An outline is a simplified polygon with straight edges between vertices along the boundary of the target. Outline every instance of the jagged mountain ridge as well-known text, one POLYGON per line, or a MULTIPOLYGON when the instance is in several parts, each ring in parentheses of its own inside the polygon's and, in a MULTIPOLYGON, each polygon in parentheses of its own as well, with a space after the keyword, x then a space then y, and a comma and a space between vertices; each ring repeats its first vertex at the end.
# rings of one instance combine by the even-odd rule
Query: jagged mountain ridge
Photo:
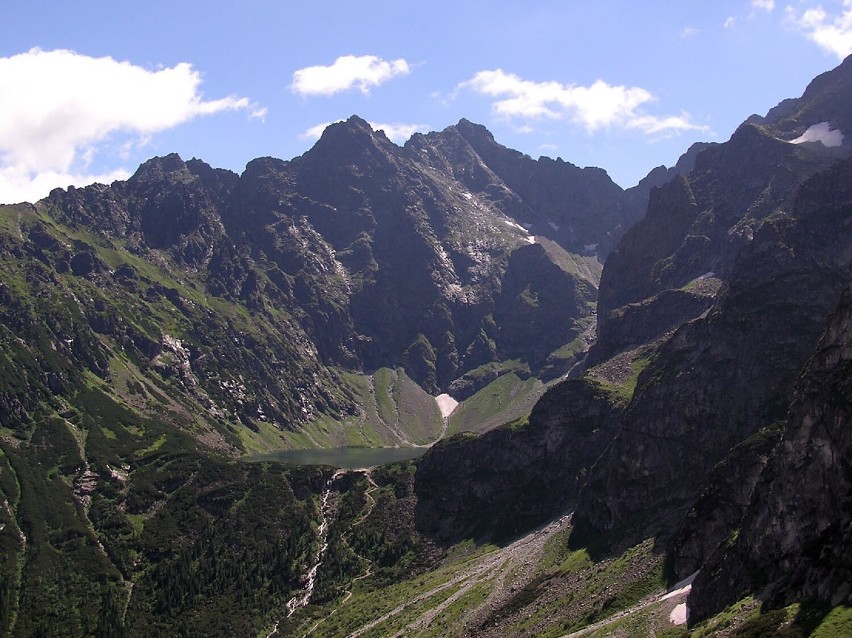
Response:
POLYGON ((587 347, 592 329, 600 260, 640 211, 648 186, 624 192, 599 169, 581 169, 560 160, 535 160, 497 144, 485 128, 463 120, 441 132, 418 135, 401 148, 356 116, 329 127, 311 150, 292 161, 258 157, 240 175, 172 154, 145 162, 126 182, 56 190, 41 203, 5 208, 4 243, 8 260, 5 321, 13 334, 31 326, 24 351, 8 353, 16 367, 33 371, 23 397, 8 391, 3 406, 20 427, 46 405, 58 410, 54 396, 70 394, 91 372, 122 399, 149 413, 162 415, 158 391, 179 397, 181 418, 166 417, 182 428, 188 419, 199 438, 221 451, 268 445, 284 431, 287 445, 391 444, 432 441, 441 429, 436 407, 421 413, 413 440, 396 421, 413 409, 398 405, 396 418, 379 406, 381 389, 346 374, 364 375, 385 367, 403 369, 400 386, 410 377, 421 388, 414 404, 447 389, 461 401, 506 372, 548 380, 566 372, 587 347), (61 363, 44 346, 51 342, 73 344, 57 350, 61 363), (52 325, 39 319, 48 314, 56 318, 52 325))
MULTIPOLYGON (((127 181, 56 191, 39 203, 0 207, 0 504, 0 631, 26 635, 249 634, 260 630, 302 585, 303 566, 315 552, 312 525, 323 508, 315 501, 332 472, 244 466, 224 458, 284 445, 427 444, 440 434, 442 422, 433 394, 442 388, 469 395, 507 369, 522 375, 558 376, 582 353, 593 312, 600 265, 591 247, 599 238, 572 236, 573 254, 546 236, 535 239, 510 212, 516 208, 546 224, 550 209, 537 212, 501 180, 468 144, 434 152, 446 166, 475 168, 487 177, 475 188, 422 161, 420 151, 398 147, 357 118, 331 127, 311 151, 293 161, 259 157, 240 175, 172 155, 146 161, 127 181), (576 340, 566 355, 557 351, 576 340)), ((383 578, 398 579, 408 564, 401 561, 412 547, 423 553, 412 522, 398 538, 396 524, 415 515, 405 476, 386 480, 402 504, 366 506, 366 482, 350 498, 371 531, 355 545, 384 562, 383 578)), ((340 571, 317 588, 330 600, 338 591, 333 579, 360 574, 362 562, 343 546, 328 562, 340 571)), ((454 127, 421 143, 421 151, 455 135, 454 127)), ((594 225, 595 210, 573 206, 570 212, 594 225)), ((617 195, 621 190, 596 173, 592 181, 617 195)), ((600 238, 621 231, 600 226, 600 238)))
MULTIPOLYGON (((832 585, 845 577, 843 540, 851 502, 843 480, 828 481, 829 495, 817 494, 827 484, 809 479, 807 487, 786 478, 807 474, 809 464, 796 444, 787 443, 785 453, 775 450, 802 374, 851 275, 852 247, 848 125, 852 58, 810 84, 801 98, 784 102, 765 117, 750 117, 726 143, 700 148, 691 170, 652 191, 646 216, 628 231, 605 263, 599 296, 598 339, 587 356, 583 375, 567 383, 584 384, 586 394, 605 388, 612 431, 591 468, 576 440, 558 438, 562 428, 582 428, 588 417, 587 405, 541 401, 521 433, 493 432, 469 443, 459 438, 431 451, 418 463, 432 471, 455 458, 472 467, 471 476, 513 472, 518 485, 537 470, 518 470, 519 457, 528 468, 544 467, 553 456, 567 460, 553 507, 574 509, 571 547, 617 552, 652 535, 669 557, 673 583, 704 566, 713 575, 700 578, 693 622, 717 614, 727 605, 773 582, 775 602, 817 601, 822 605, 849 604, 846 589, 832 585), (802 518, 790 525, 780 520, 790 498, 811 488, 819 505, 820 539, 815 538, 802 518), (842 144, 837 136, 800 139, 808 131, 842 131, 842 144), (767 520, 763 503, 770 502, 775 519, 767 520), (520 451, 513 448, 524 435, 530 440, 520 451), (509 453, 499 453, 504 438, 510 438, 509 453), (475 467, 481 458, 491 459, 488 469, 475 467)), ((455 503, 448 489, 438 496, 423 486, 424 525, 435 530, 438 520, 458 521, 465 502, 478 509, 460 520, 470 528, 514 507, 512 487, 496 492, 478 487, 475 499, 462 493, 455 503)), ((827 451, 811 476, 827 476, 824 464, 847 465, 840 441, 819 435, 806 449, 827 451)), ((798 427, 804 442, 808 428, 795 416, 789 420, 787 437, 798 427)), ((842 399, 832 392, 831 409, 843 414, 842 399)))
MULTIPOLYGON (((656 333, 635 332, 627 342, 634 348, 673 328, 676 332, 659 347, 640 377, 626 416, 624 429, 592 474, 591 482, 602 481, 598 489, 591 489, 578 517, 580 526, 586 519, 599 529, 617 527, 646 508, 668 500, 689 503, 709 471, 731 447, 785 415, 798 374, 814 349, 849 274, 848 192, 845 183, 850 142, 834 147, 819 142, 789 143, 838 110, 810 108, 812 104, 846 104, 852 63, 849 59, 831 73, 812 82, 781 123, 744 123, 727 143, 706 149, 696 157, 694 170, 654 192, 645 219, 630 230, 607 263, 602 279, 598 319, 600 334, 616 333, 609 324, 623 322, 613 305, 641 299, 669 322, 645 321, 656 333), (684 315, 665 311, 673 306, 667 295, 693 295, 704 278, 720 279, 723 286, 705 297, 705 306, 679 303, 684 315), (691 447, 698 453, 687 471, 682 465, 682 456, 691 447), (613 485, 630 486, 617 496, 613 485), (647 485, 654 493, 642 494, 647 485)), ((601 341, 594 347, 604 350, 612 346, 601 341)))

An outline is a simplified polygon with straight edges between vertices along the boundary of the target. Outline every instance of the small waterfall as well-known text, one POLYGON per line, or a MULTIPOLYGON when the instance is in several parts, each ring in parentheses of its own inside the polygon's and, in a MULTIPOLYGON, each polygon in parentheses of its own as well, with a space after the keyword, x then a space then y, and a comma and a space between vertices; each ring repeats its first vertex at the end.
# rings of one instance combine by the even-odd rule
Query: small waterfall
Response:
MULTIPOLYGON (((286 603, 287 613, 286 617, 290 618, 296 610, 307 605, 310 601, 315 586, 316 576, 328 546, 327 541, 331 512, 330 498, 333 484, 338 477, 347 472, 339 469, 326 483, 321 499, 320 516, 320 524, 317 529, 318 548, 313 560, 313 564, 305 576, 306 583, 303 591, 293 597, 286 603)), ((273 626, 266 638, 272 638, 277 634, 280 621, 273 626)))
POLYGON ((331 513, 330 498, 333 484, 338 477, 347 472, 339 469, 326 483, 322 496, 320 512, 320 524, 317 530, 318 547, 313 563, 306 576, 306 584, 304 590, 289 600, 286 605, 287 609, 287 618, 291 617, 298 608, 306 606, 310 601, 314 589, 317 573, 328 546, 327 539, 331 513))

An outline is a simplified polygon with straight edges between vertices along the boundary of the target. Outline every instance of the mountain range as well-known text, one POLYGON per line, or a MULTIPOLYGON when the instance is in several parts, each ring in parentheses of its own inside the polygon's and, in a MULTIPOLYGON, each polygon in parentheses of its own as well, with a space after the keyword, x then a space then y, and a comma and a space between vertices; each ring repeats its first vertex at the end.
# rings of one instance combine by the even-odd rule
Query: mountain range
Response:
MULTIPOLYGON (((500 145, 484 127, 467 121, 396 145, 357 116, 328 127, 312 150, 290 161, 258 157, 240 175, 172 155, 150 159, 127 181, 54 191, 40 202, 0 206, 0 630, 6 635, 254 635, 260 634, 395 635, 409 607, 377 609, 445 577, 449 603, 421 594, 426 608, 416 626, 427 635, 558 635, 646 612, 655 588, 689 581, 689 625, 656 626, 677 635, 704 635, 732 615, 728 635, 807 635, 829 622, 852 623, 850 420, 852 281, 852 57, 765 115, 748 117, 726 143, 693 145, 673 168, 658 167, 634 188, 623 190, 600 169, 524 155, 500 145), (246 461, 245 456, 279 449, 347 446, 429 448, 419 460, 360 471, 246 461), (511 574, 462 587, 465 560, 482 561, 480 575, 498 567, 479 548, 499 547, 510 562, 524 555, 517 539, 549 539, 511 574), (307 587, 306 606, 291 602, 307 587), (458 408, 442 411, 442 393, 458 408)), ((645 620, 622 635, 652 635, 657 620, 645 620)))

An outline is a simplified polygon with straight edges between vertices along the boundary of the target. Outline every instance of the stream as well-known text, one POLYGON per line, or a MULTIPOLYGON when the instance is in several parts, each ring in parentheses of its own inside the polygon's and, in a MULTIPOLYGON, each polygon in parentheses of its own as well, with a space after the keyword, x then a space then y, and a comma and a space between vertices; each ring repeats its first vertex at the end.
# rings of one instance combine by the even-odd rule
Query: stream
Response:
POLYGON ((345 472, 339 469, 327 482, 323 493, 320 514, 321 521, 317 531, 317 538, 319 546, 314 558, 314 564, 307 573, 304 591, 290 599, 287 603, 287 618, 291 617, 298 608, 306 606, 310 601, 314 589, 317 572, 322 563, 323 558, 328 546, 327 539, 329 526, 330 510, 329 501, 332 486, 335 480, 345 472))
MULTIPOLYGON (((327 538, 330 525, 330 519, 332 514, 330 500, 333 485, 337 478, 347 473, 347 470, 338 470, 327 480, 321 497, 320 522, 316 532, 318 548, 313 558, 313 563, 305 576, 305 585, 303 590, 292 598, 286 603, 287 613, 286 618, 290 618, 296 610, 309 604, 315 586, 317 573, 328 546, 327 538)), ((271 638, 277 634, 279 622, 276 622, 271 632, 266 637, 271 638)))

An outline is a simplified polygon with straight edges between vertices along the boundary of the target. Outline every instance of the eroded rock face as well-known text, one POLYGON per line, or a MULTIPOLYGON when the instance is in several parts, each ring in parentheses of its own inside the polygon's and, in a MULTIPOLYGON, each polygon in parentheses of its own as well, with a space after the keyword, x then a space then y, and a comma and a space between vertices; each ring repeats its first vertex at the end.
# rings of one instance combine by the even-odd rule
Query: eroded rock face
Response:
POLYGON ((718 299, 705 317, 680 327, 660 348, 640 377, 624 420, 624 427, 595 467, 575 517, 578 531, 589 535, 631 524, 654 507, 664 511, 687 511, 715 466, 731 448, 766 426, 784 418, 798 375, 820 338, 825 319, 847 282, 852 248, 852 235, 848 231, 852 199, 848 184, 852 174, 852 162, 846 161, 803 184, 789 214, 766 221, 755 230, 753 240, 742 250, 718 299))
POLYGON ((600 322, 597 338, 590 350, 585 363, 587 367, 592 366, 630 348, 658 340, 685 323, 699 316, 713 305, 722 282, 712 273, 707 273, 681 289, 667 289, 639 302, 627 304, 610 312, 605 321, 600 322))
MULTIPOLYGON (((602 254, 584 246, 615 241, 631 218, 621 205, 622 190, 600 169, 580 169, 562 161, 534 160, 498 145, 484 128, 464 121, 441 132, 418 136, 403 148, 356 116, 330 127, 310 151, 290 161, 266 157, 251 161, 241 176, 172 154, 147 161, 127 181, 55 192, 38 204, 38 213, 98 239, 68 243, 38 221, 24 228, 23 250, 50 272, 74 274, 91 282, 103 293, 79 300, 86 327, 134 355, 134 365, 177 378, 161 349, 166 328, 147 320, 157 306, 158 322, 174 311, 189 368, 197 383, 186 389, 212 405, 212 418, 225 415, 255 429, 261 419, 292 429, 322 413, 335 417, 356 410, 332 367, 359 371, 401 366, 425 389, 436 394, 481 365, 516 359, 533 375, 547 364, 549 355, 577 337, 593 312, 602 254), (244 310, 253 317, 249 329, 198 305, 196 293, 244 310)), ((72 342, 101 377, 109 374, 93 334, 72 342)), ((63 386, 62 377, 49 371, 52 386, 63 386)))
POLYGON ((799 382, 782 441, 761 475, 736 538, 719 546, 698 578, 689 601, 692 620, 697 621, 716 613, 737 599, 741 593, 760 590, 767 585, 771 586, 769 596, 773 603, 784 604, 797 600, 816 600, 831 605, 848 604, 852 598, 852 474, 852 339, 852 288, 847 288, 837 310, 830 318, 823 337, 799 382))
POLYGON ((754 488, 783 432, 783 423, 779 422, 761 430, 730 450, 723 460, 715 466, 699 497, 691 508, 670 544, 670 554, 675 578, 679 581, 701 569, 709 557, 719 545, 729 539, 733 529, 742 518, 750 502, 754 488))
MULTIPOLYGON (((801 135, 813 126, 843 127, 852 93, 852 60, 814 81, 801 98, 787 102, 764 118, 752 117, 724 144, 709 146, 694 156, 694 170, 651 192, 647 215, 625 235, 605 265, 599 290, 598 341, 586 362, 593 365, 626 350, 655 342, 625 415, 623 428, 594 468, 575 515, 575 532, 580 538, 629 527, 640 533, 671 533, 694 504, 715 467, 734 448, 763 428, 784 419, 799 372, 818 342, 825 321, 847 281, 852 252, 849 229, 851 165, 849 143, 802 142, 801 135)), ((692 539, 693 564, 717 543, 723 527, 736 527, 746 492, 732 496, 739 506, 718 515, 719 525, 703 539, 692 539)), ((745 482, 752 482, 759 464, 743 474, 745 482)), ((727 479, 718 476, 712 479, 720 490, 727 479)))
POLYGON ((832 164, 837 158, 823 148, 805 148, 778 139, 772 130, 752 124, 743 124, 727 143, 707 148, 696 157, 694 170, 652 192, 646 216, 629 230, 608 261, 602 277, 598 318, 602 324, 610 312, 623 305, 638 302, 667 289, 678 289, 710 271, 726 280, 741 249, 749 243, 761 221, 775 211, 790 205, 798 187, 809 177, 832 164))
POLYGON ((529 226, 531 233, 551 238, 574 252, 582 252, 585 246, 595 245, 593 250, 604 259, 624 232, 644 214, 644 200, 624 196, 624 192, 599 168, 580 168, 560 159, 555 160, 545 157, 536 160, 496 143, 493 137, 484 127, 463 119, 455 126, 442 132, 414 138, 408 145, 415 149, 434 141, 437 136, 458 136, 459 140, 452 144, 440 143, 442 154, 454 167, 454 174, 471 189, 487 192, 522 223, 529 226), (477 168, 468 161, 458 162, 459 151, 466 148, 473 152, 485 170, 477 168))

